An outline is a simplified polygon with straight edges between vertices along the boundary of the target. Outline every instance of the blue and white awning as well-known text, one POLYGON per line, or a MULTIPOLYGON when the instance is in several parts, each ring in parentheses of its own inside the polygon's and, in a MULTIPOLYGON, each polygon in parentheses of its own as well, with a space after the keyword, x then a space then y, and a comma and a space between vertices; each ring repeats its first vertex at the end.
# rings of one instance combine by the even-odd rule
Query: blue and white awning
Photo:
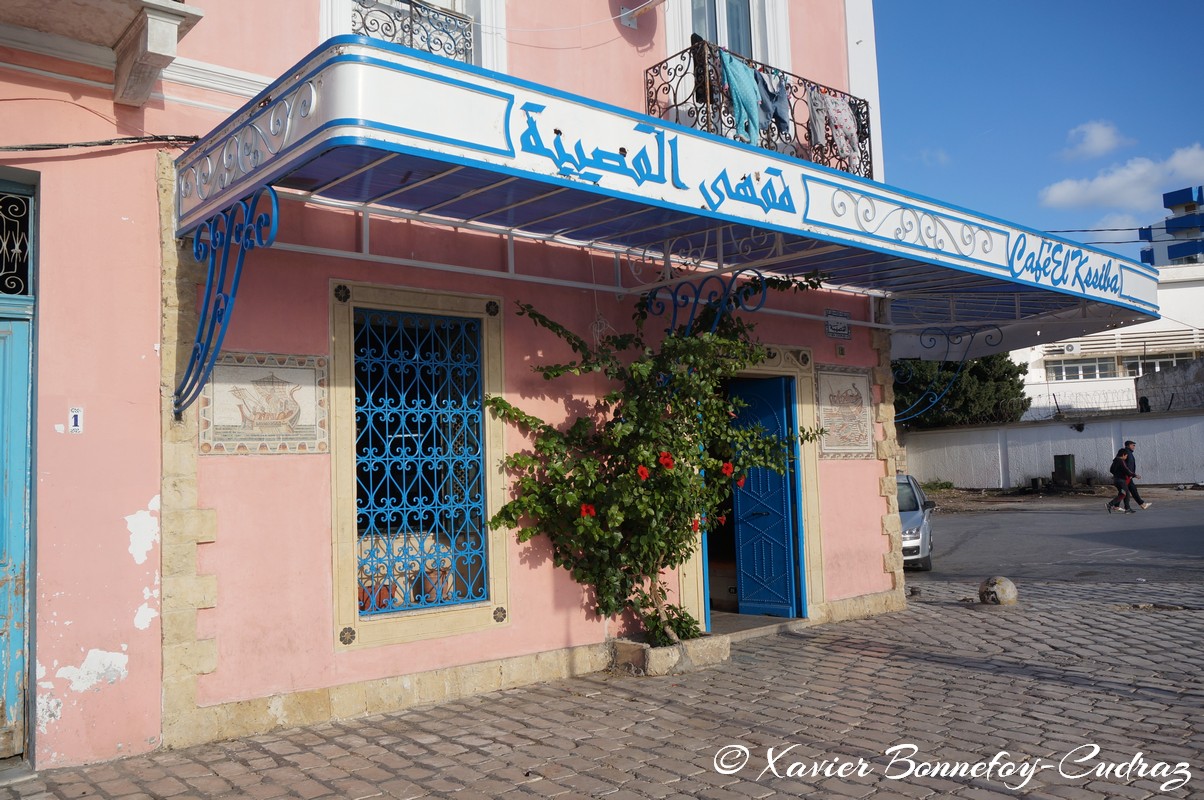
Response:
POLYGON ((1000 335, 977 340, 967 356, 1045 343, 1157 317, 1157 270, 1134 261, 826 168, 535 84, 363 37, 343 36, 325 43, 177 160, 177 235, 182 236, 265 185, 300 193, 307 198, 410 213, 439 222, 462 222, 603 249, 678 257, 714 270, 749 266, 771 273, 822 272, 830 286, 884 297, 895 357, 942 357, 923 342, 934 330, 949 335, 993 325, 1000 335))

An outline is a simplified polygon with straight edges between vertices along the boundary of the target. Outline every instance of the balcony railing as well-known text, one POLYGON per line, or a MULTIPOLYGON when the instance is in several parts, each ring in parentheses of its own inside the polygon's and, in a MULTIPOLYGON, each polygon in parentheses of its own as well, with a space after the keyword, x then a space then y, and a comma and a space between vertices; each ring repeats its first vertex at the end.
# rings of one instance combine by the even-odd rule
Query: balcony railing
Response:
POLYGON ((471 18, 415 0, 354 0, 352 33, 384 40, 467 63, 473 63, 473 27, 471 18))
POLYGON ((725 137, 749 141, 764 148, 868 178, 873 176, 869 106, 865 100, 752 60, 738 56, 695 36, 691 46, 646 71, 647 114, 725 137))

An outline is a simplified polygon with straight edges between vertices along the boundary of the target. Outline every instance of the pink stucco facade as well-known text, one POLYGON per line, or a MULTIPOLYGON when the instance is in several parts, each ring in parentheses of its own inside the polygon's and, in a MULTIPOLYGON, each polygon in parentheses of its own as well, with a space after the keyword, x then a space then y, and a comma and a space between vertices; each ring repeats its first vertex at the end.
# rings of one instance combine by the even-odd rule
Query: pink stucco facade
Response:
MULTIPOLYGON (((335 454, 197 455, 184 466, 185 481, 165 459, 173 365, 160 358, 163 346, 190 348, 190 331, 165 325, 164 254, 173 234, 160 202, 173 191, 159 172, 158 152, 179 155, 181 147, 139 143, 0 153, 0 181, 28 184, 36 198, 36 344, 33 350, 29 627, 25 756, 42 768, 96 761, 155 749, 177 711, 176 681, 164 678, 192 655, 170 644, 184 626, 190 642, 208 643, 187 700, 203 709, 601 643, 623 630, 619 622, 594 618, 584 591, 550 561, 546 544, 509 542, 503 554, 509 603, 506 625, 456 635, 340 651, 334 643, 336 570, 332 563, 335 454), (166 506, 205 515, 217 533, 197 538, 195 557, 164 556, 166 506), (83 408, 82 431, 66 431, 69 408, 83 408), (193 586, 208 587, 205 601, 190 600, 193 586), (181 589, 165 601, 168 580, 181 589)), ((532 302, 566 321, 587 322, 600 315, 620 327, 630 316, 630 300, 553 281, 590 282, 610 261, 550 245, 525 245, 517 253, 523 280, 506 275, 505 247, 498 239, 397 221, 373 230, 374 247, 412 261, 460 267, 460 272, 353 257, 360 231, 352 215, 286 202, 278 240, 290 245, 250 255, 224 350, 333 358, 331 290, 337 282, 496 298, 500 301, 505 395, 526 409, 555 418, 564 408, 529 367, 559 355, 555 341, 512 313, 515 301, 532 302)), ((203 136, 248 100, 233 88, 276 77, 318 44, 334 0, 193 0, 205 14, 179 43, 178 58, 141 108, 112 102, 113 67, 58 52, 0 37, 0 145, 101 141, 152 134, 203 136), (231 77, 227 87, 197 76, 199 67, 231 77)), ((609 20, 618 4, 603 1, 511 0, 504 5, 507 74, 638 112, 644 109, 644 69, 667 57, 665 5, 644 14, 636 31, 609 20)), ((857 459, 812 457, 801 479, 809 487, 806 571, 828 605, 898 591, 898 573, 890 564, 899 539, 883 529, 894 502, 881 488, 894 466, 887 454, 894 430, 874 418, 872 453, 857 459)), ((834 366, 871 377, 872 407, 891 407, 881 380, 884 350, 873 331, 873 303, 863 296, 823 290, 771 304, 788 314, 759 317, 758 333, 768 343, 807 350, 810 367, 834 366), (850 314, 852 338, 828 338, 823 317, 831 308, 850 314)), ((789 5, 792 70, 828 85, 847 88, 849 71, 842 2, 810 0, 789 5)), ((584 401, 603 386, 583 380, 573 390, 584 401)), ((506 452, 524 446, 521 434, 506 430, 506 452)))

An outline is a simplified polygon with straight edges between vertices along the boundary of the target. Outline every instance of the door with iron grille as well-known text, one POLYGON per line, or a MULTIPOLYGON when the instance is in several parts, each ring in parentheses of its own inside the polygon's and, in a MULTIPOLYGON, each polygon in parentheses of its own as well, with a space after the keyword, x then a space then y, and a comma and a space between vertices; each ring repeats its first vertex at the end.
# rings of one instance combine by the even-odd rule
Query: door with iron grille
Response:
POLYGON ((26 570, 29 549, 30 491, 31 330, 34 304, 31 287, 33 196, 28 190, 0 181, 0 468, 3 488, 0 492, 0 652, 4 687, 0 691, 0 759, 24 752, 26 711, 28 618, 26 570))
POLYGON ((357 491, 358 604, 361 618, 393 612, 488 601, 487 546, 483 452, 482 334, 479 319, 359 308, 354 317, 356 463, 357 491))

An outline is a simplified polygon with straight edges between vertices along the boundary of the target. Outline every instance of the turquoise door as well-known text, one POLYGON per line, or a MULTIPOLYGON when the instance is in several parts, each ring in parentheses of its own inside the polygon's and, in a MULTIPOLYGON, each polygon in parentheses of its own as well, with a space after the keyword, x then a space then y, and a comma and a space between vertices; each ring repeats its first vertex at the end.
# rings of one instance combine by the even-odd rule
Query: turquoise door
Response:
POLYGON ((0 633, 0 657, 3 661, 3 692, 0 698, 0 758, 16 755, 24 751, 27 634, 26 563, 29 525, 30 413, 30 321, 0 320, 0 456, 3 462, 3 491, 0 495, 0 517, 4 526, 0 542, 0 633))
POLYGON ((731 395, 742 399, 746 405, 740 416, 741 424, 760 425, 771 435, 790 439, 795 442, 796 456, 784 474, 765 469, 750 470, 743 488, 736 489, 733 496, 738 604, 740 613, 793 617, 800 616, 802 588, 798 544, 800 536, 796 481, 797 443, 792 380, 788 378, 734 380, 730 389, 731 395))

